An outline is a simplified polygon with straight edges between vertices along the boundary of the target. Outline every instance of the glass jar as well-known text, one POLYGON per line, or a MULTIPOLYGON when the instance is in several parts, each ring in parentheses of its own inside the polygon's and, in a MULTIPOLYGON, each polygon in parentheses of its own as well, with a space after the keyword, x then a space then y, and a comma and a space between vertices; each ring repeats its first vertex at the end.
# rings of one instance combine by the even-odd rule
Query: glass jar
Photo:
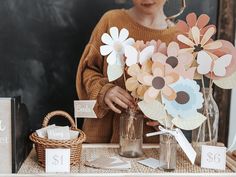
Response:
POLYGON ((177 142, 174 136, 173 136, 169 134, 164 134, 160 135, 160 161, 161 167, 163 170, 168 172, 173 171, 176 169, 176 165, 177 149, 177 142))
POLYGON ((144 116, 142 112, 138 110, 134 109, 128 109, 121 115, 120 120, 120 149, 119 154, 122 156, 130 158, 134 158, 142 156, 143 152, 142 153, 143 135, 143 122, 144 116))
POLYGON ((215 146, 217 144, 218 136, 219 113, 219 110, 217 105, 213 97, 212 93, 212 89, 207 88, 203 89, 202 90, 203 94, 205 94, 204 99, 205 100, 204 103, 203 108, 198 111, 200 112, 207 117, 207 120, 198 128, 192 131, 192 144, 194 148, 197 153, 196 164, 200 165, 201 155, 201 146, 204 145, 211 145, 215 146))

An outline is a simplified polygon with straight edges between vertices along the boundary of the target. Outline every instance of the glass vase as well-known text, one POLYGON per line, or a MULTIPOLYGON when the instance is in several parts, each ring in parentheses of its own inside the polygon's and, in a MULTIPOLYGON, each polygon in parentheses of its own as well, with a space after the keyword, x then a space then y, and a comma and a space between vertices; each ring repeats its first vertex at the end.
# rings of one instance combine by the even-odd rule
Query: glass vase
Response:
POLYGON ((160 161, 161 167, 163 170, 168 172, 173 171, 176 169, 176 165, 177 149, 177 142, 174 136, 173 136, 169 134, 164 134, 160 135, 160 161))
POLYGON ((207 120, 198 128, 192 131, 192 144, 194 148, 197 153, 196 164, 200 165, 201 155, 201 146, 204 145, 211 145, 215 146, 217 144, 218 136, 219 113, 219 110, 217 105, 212 94, 212 89, 206 88, 202 90, 204 96, 204 104, 203 108, 198 111, 207 117, 207 120))
POLYGON ((122 156, 129 158, 135 158, 139 157, 143 155, 142 149, 143 139, 143 122, 144 116, 141 111, 139 111, 135 109, 128 109, 121 115, 120 120, 120 147, 119 154, 122 156))

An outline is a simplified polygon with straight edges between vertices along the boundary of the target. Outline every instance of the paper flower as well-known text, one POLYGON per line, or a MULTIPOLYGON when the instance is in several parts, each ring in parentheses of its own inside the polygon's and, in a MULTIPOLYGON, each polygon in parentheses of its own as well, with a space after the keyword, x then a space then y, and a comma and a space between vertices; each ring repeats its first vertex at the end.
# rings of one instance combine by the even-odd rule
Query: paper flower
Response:
POLYGON ((146 44, 147 46, 151 46, 150 45, 154 46, 154 53, 159 53, 166 54, 167 52, 167 46, 165 42, 163 42, 160 40, 154 41, 156 40, 150 40, 152 41, 148 41, 146 44))
POLYGON ((144 72, 148 72, 151 70, 149 69, 151 64, 149 63, 151 62, 150 60, 146 62, 142 65, 142 69, 138 64, 135 64, 129 67, 127 71, 128 75, 132 76, 131 77, 127 79, 126 83, 125 81, 126 89, 131 92, 131 94, 133 97, 142 99, 144 95, 144 94, 148 87, 143 85, 138 82, 138 77, 144 72))
POLYGON ((179 75, 173 72, 171 73, 166 74, 165 71, 165 66, 162 64, 158 62, 154 62, 152 66, 152 74, 148 73, 141 74, 138 78, 138 81, 144 85, 149 86, 148 90, 146 91, 144 95, 144 99, 146 102, 150 102, 155 100, 158 97, 159 93, 169 100, 173 100, 176 98, 176 94, 174 90, 170 87, 169 88, 169 84, 171 84, 175 82, 179 79, 179 75))
POLYGON ((176 93, 176 98, 173 100, 169 100, 164 97, 162 99, 163 102, 167 111, 170 115, 174 117, 187 118, 196 114, 197 113, 197 109, 201 109, 204 100, 201 92, 199 92, 200 88, 194 80, 185 79, 181 78, 175 83, 171 85, 171 87, 176 93))
POLYGON ((180 19, 176 25, 178 29, 189 37, 191 37, 191 33, 190 32, 191 28, 195 26, 199 28, 200 30, 200 34, 203 35, 208 29, 212 27, 216 28, 215 25, 206 25, 209 23, 210 19, 210 17, 208 15, 204 14, 200 15, 197 19, 197 15, 195 13, 191 13, 186 16, 186 22, 180 19))
POLYGON ((100 48, 100 52, 102 56, 108 56, 107 59, 107 63, 111 65, 124 65, 124 60, 123 62, 124 54, 124 47, 126 46, 133 45, 134 43, 134 39, 132 38, 128 38, 129 34, 128 30, 124 28, 119 32, 118 28, 117 27, 113 27, 109 29, 110 33, 110 36, 108 33, 104 33, 101 38, 102 42, 106 45, 102 45, 100 48))
POLYGON ((192 39, 191 37, 188 37, 182 34, 178 35, 177 38, 179 41, 188 46, 187 48, 181 49, 180 53, 181 52, 183 53, 188 52, 196 54, 195 55, 195 57, 197 53, 204 50, 208 52, 210 52, 210 50, 213 50, 218 49, 222 47, 222 43, 219 41, 212 41, 211 37, 213 36, 216 30, 214 27, 210 27, 204 34, 201 38, 200 30, 198 27, 194 26, 195 27, 192 27, 190 31, 192 35, 192 39))
POLYGON ((161 53, 156 53, 152 56, 152 60, 155 61, 157 61, 165 65, 166 67, 166 71, 169 72, 173 71, 173 70, 181 76, 185 78, 192 79, 193 79, 196 68, 195 67, 189 68, 191 65, 194 59, 193 55, 192 54, 187 52, 183 53, 179 53, 180 49, 179 44, 175 42, 171 42, 168 46, 167 51, 167 55, 165 55, 161 53))

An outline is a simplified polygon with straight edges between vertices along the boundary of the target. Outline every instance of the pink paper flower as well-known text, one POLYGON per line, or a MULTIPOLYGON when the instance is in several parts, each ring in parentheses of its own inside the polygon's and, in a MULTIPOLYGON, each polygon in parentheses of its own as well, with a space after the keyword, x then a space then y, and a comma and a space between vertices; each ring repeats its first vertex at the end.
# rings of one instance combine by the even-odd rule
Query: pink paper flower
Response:
POLYGON ((175 82, 179 79, 179 75, 174 72, 170 73, 165 73, 165 66, 159 62, 154 62, 152 66, 152 74, 148 73, 144 73, 140 75, 139 74, 138 81, 144 85, 149 86, 149 87, 145 93, 144 95, 144 99, 146 102, 150 102, 155 100, 161 92, 162 97, 163 96, 169 100, 173 100, 176 98, 176 94, 175 92, 169 85, 175 82))
POLYGON ((200 15, 197 19, 197 15, 194 13, 189 13, 186 18, 186 22, 180 19, 176 25, 178 29, 186 35, 190 37, 191 37, 191 33, 190 32, 191 28, 195 26, 199 28, 200 30, 200 34, 203 35, 208 29, 212 27, 216 28, 215 25, 206 25, 209 23, 210 19, 210 17, 208 15, 204 14, 200 15))
POLYGON ((167 51, 167 55, 160 53, 159 52, 154 54, 152 58, 153 61, 157 61, 165 65, 166 72, 172 72, 173 70, 181 76, 185 78, 192 79, 194 78, 194 74, 196 69, 196 67, 189 68, 192 65, 194 58, 192 54, 187 52, 183 53, 180 53, 180 49, 179 44, 175 42, 171 42, 168 46, 167 51))

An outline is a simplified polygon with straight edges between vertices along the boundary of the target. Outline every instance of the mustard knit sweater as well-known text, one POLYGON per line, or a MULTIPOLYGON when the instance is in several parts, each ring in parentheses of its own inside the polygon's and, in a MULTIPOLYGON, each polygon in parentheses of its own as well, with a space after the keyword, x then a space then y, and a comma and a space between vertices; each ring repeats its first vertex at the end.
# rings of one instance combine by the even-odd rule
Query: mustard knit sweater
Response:
MULTIPOLYGON (((99 51, 102 44, 101 39, 102 34, 106 32, 109 33, 109 29, 112 27, 118 27, 120 31, 120 29, 124 28, 128 29, 130 35, 128 35, 136 40, 144 40, 144 42, 152 40, 160 40, 164 42, 168 43, 176 38, 177 30, 174 26, 164 30, 159 30, 151 29, 141 25, 136 22, 128 15, 124 9, 119 10, 112 10, 105 13, 96 26, 86 47, 80 60, 80 63, 78 67, 76 79, 76 87, 79 99, 84 100, 88 99, 91 100, 97 100, 94 110, 98 118, 96 119, 84 119, 83 130, 86 134, 88 143, 115 143, 119 142, 119 120, 120 114, 117 114, 110 110, 108 106, 104 102, 104 97, 107 91, 116 85, 125 88, 123 77, 111 83, 108 82, 107 75, 107 65, 106 58, 102 57, 99 51)), ((144 124, 144 142, 154 143, 159 141, 157 137, 146 138, 145 134, 149 132, 153 132, 155 130, 151 127, 147 127, 145 119, 144 124)))

